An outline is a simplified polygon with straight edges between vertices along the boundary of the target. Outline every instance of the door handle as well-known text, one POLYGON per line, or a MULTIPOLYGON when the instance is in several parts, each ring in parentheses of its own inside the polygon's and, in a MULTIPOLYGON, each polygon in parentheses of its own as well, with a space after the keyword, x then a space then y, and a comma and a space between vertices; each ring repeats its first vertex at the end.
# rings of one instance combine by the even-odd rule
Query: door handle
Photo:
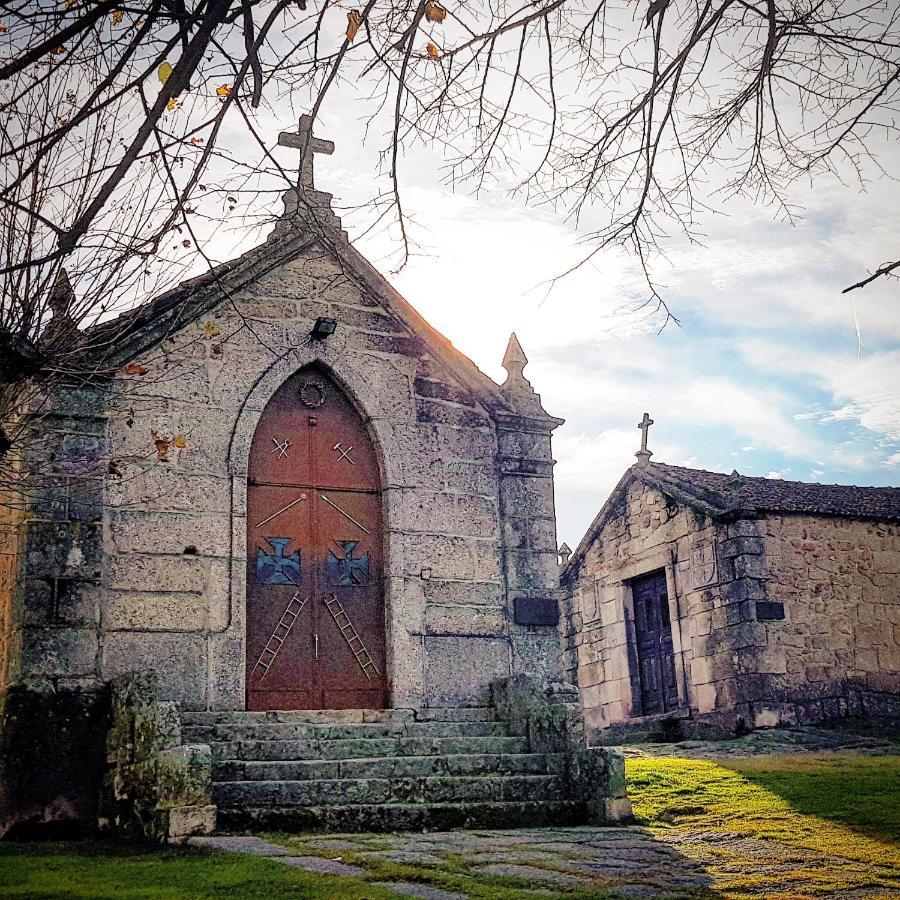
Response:
POLYGON ((319 659, 319 638, 318 634, 314 634, 314 651, 315 659, 319 659))

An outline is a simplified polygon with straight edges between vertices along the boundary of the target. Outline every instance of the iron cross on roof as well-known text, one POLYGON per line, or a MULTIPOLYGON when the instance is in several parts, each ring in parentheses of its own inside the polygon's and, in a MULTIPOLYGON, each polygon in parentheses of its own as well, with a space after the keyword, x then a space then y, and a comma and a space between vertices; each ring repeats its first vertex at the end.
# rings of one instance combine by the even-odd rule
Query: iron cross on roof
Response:
POLYGON ((299 187, 314 190, 313 163, 314 153, 321 153, 331 155, 336 147, 332 141, 317 138, 312 135, 312 129, 313 121, 311 115, 302 115, 299 120, 298 133, 286 132, 280 132, 277 144, 301 150, 301 157, 299 181, 299 187))

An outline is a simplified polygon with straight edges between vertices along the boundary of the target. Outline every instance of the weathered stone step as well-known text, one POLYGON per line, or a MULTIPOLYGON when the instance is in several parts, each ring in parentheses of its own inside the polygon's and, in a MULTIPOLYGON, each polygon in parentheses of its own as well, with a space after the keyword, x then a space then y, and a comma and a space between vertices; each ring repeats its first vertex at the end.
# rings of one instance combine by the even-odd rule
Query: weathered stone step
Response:
POLYGON ((238 781, 213 783, 213 798, 220 809, 239 809, 245 807, 279 806, 283 807, 364 804, 468 802, 527 802, 563 799, 563 786, 560 779, 552 775, 483 775, 479 776, 432 776, 417 778, 355 778, 330 780, 278 781, 238 781))
POLYGON ((214 760, 251 760, 270 761, 327 760, 391 757, 524 753, 528 751, 527 739, 519 737, 479 736, 475 737, 425 738, 418 737, 342 740, 283 740, 203 741, 210 744, 214 760))
POLYGON ((389 738, 438 738, 504 736, 508 734, 507 725, 499 722, 405 722, 332 724, 310 723, 286 723, 264 721, 253 724, 233 723, 183 726, 182 733, 184 741, 195 743, 209 743, 219 741, 276 740, 343 740, 389 738))
POLYGON ((370 831, 374 832, 440 830, 464 828, 507 828, 546 826, 560 826, 581 824, 585 812, 580 804, 567 801, 518 801, 518 802, 352 804, 310 807, 287 807, 253 806, 221 809, 218 816, 219 831, 238 832, 260 829, 291 831, 370 831))
POLYGON ((549 760, 546 754, 517 753, 513 754, 464 754, 441 756, 412 756, 389 758, 364 758, 325 760, 261 761, 222 760, 214 765, 213 777, 216 782, 261 781, 290 781, 371 778, 413 778, 440 775, 543 775, 560 770, 562 763, 561 758, 549 760))
POLYGON ((497 720, 493 707, 441 707, 417 709, 351 709, 329 710, 269 711, 186 711, 181 714, 182 724, 189 725, 251 724, 270 722, 277 723, 343 724, 358 723, 380 723, 418 721, 427 722, 489 722, 497 720))

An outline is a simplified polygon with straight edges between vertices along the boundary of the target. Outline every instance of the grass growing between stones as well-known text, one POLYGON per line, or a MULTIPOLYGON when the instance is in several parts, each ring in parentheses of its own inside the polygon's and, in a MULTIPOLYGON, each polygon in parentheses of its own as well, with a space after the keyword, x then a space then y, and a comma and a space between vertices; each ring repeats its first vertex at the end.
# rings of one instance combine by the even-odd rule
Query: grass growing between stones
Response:
MULTIPOLYGON (((560 891, 516 878, 479 875, 463 854, 448 853, 435 863, 407 863, 372 857, 371 853, 384 849, 393 842, 381 835, 358 834, 342 836, 340 843, 344 845, 339 852, 321 846, 321 840, 311 835, 267 834, 265 838, 281 844, 299 854, 334 859, 353 865, 364 867, 369 878, 376 882, 413 883, 467 896, 473 900, 515 900, 524 896, 539 897, 543 900, 572 900, 573 892, 560 891)), ((574 891, 579 900, 604 900, 610 896, 607 891, 574 891)))
POLYGON ((213 854, 190 848, 129 847, 91 842, 74 843, 0 844, 0 896, 7 898, 91 898, 95 900, 130 898, 145 900, 195 900, 199 898, 226 897, 272 900, 279 898, 315 898, 319 900, 372 900, 398 897, 395 893, 367 883, 362 879, 318 875, 291 868, 269 860, 238 854, 213 854))
MULTIPOLYGON (((531 869, 546 871, 549 876, 577 874, 576 869, 566 863, 566 853, 561 854, 554 864, 541 864, 528 853, 540 844, 507 845, 506 849, 479 847, 480 837, 492 832, 476 832, 471 836, 472 852, 444 850, 435 862, 397 861, 405 855, 402 844, 422 839, 431 841, 440 837, 433 834, 362 834, 343 835, 334 841, 312 835, 268 834, 265 838, 281 844, 299 854, 329 858, 365 868, 367 877, 374 882, 413 883, 464 896, 472 900, 611 900, 621 900, 625 895, 616 891, 615 881, 641 881, 646 891, 653 884, 653 873, 648 869, 645 879, 611 879, 611 884, 554 884, 543 879, 484 873, 477 870, 488 861, 501 864, 519 862, 531 869), (528 859, 519 859, 519 853, 525 853, 528 859)), ((692 898, 696 900, 712 900, 720 895, 702 888, 687 889, 673 893, 665 890, 650 891, 639 896, 692 898)), ((561 839, 565 835, 549 834, 546 840, 561 839)), ((517 832, 503 832, 504 837, 517 832)))
POLYGON ((836 892, 864 891, 866 897, 884 896, 900 888, 900 757, 834 753, 818 755, 760 756, 719 761, 676 758, 634 759, 627 762, 628 790, 638 818, 661 839, 676 844, 681 852, 701 862, 715 878, 715 886, 727 896, 814 897, 836 892))

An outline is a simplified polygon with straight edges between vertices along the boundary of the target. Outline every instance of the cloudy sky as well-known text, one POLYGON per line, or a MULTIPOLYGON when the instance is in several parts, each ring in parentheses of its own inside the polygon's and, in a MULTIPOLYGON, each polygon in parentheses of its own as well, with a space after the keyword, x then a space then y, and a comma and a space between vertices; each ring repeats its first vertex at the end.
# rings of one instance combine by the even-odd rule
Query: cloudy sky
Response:
MULTIPOLYGON (((583 232, 549 209, 528 209, 500 188, 474 196, 441 183, 442 160, 425 148, 404 158, 400 174, 417 253, 396 273, 398 243, 390 232, 362 233, 360 218, 348 212, 374 194, 380 135, 370 135, 348 88, 321 111, 315 134, 335 140, 336 154, 316 157, 316 186, 335 195, 334 203, 357 246, 433 325, 497 382, 505 376, 500 364, 510 332, 515 330, 529 358, 527 374, 549 412, 567 421, 554 435, 559 537, 574 547, 639 448, 638 421, 646 410, 655 421, 649 437, 653 460, 719 471, 810 481, 872 485, 900 485, 900 283, 884 279, 846 296, 840 291, 897 254, 897 210, 900 206, 900 185, 872 171, 864 185, 827 180, 796 186, 789 197, 799 215, 792 224, 778 219, 774 211, 737 198, 699 221, 705 236, 702 246, 671 240, 653 275, 680 324, 668 323, 640 306, 648 290, 633 261, 614 252, 601 254, 550 289, 548 283, 584 256, 583 232)), ((291 111, 279 110, 256 126, 275 146, 279 130, 297 130, 291 111)), ((248 247, 246 231, 231 247, 219 229, 217 247, 223 260, 248 247)), ((276 147, 274 151, 285 170, 297 167, 297 151, 276 147)), ((584 217, 583 229, 602 224, 602 209, 584 217)), ((890 165, 899 151, 887 146, 881 154, 890 165)))
MULTIPOLYGON (((498 382, 505 376, 500 363, 510 331, 516 331, 531 362, 526 371, 549 412, 567 420, 554 436, 560 538, 574 547, 639 447, 637 423, 645 410, 656 420, 649 437, 654 460, 721 471, 811 481, 882 485, 900 484, 900 285, 885 281, 845 296, 840 290, 896 254, 896 211, 900 203, 900 186, 881 179, 862 189, 827 182, 793 192, 804 214, 794 225, 777 221, 772 212, 738 200, 704 222, 705 246, 670 245, 667 262, 657 269, 669 305, 681 321, 660 330, 661 318, 638 308, 646 289, 632 262, 613 253, 599 256, 548 291, 548 282, 584 253, 577 230, 552 212, 526 208, 502 194, 458 195, 442 185, 425 158, 406 168, 406 202, 414 219, 419 252, 400 272, 390 274, 396 246, 386 234, 362 237, 357 245, 425 317, 498 382)), ((353 123, 327 116, 317 131, 336 140, 336 155, 317 159, 317 185, 336 194, 335 205, 350 204, 364 194, 374 162, 374 148, 364 146, 353 123)))

